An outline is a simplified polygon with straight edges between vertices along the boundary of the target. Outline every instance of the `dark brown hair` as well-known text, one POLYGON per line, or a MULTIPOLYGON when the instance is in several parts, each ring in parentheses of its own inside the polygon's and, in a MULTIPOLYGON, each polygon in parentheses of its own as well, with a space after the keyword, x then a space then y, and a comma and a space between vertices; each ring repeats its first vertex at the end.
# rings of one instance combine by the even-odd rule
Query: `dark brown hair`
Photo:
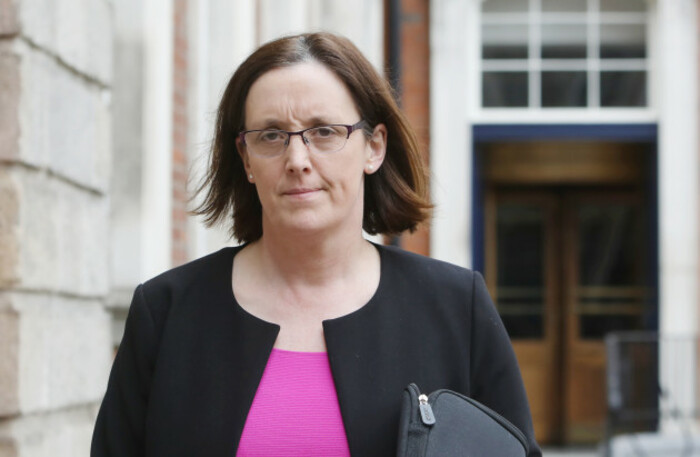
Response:
POLYGON ((313 33, 286 37, 267 43, 258 49, 241 64, 228 83, 219 105, 210 161, 206 175, 196 194, 205 193, 203 201, 192 213, 205 216, 206 225, 211 226, 232 216, 231 235, 242 242, 251 242, 262 237, 262 208, 254 185, 248 182, 242 160, 236 149, 236 139, 239 132, 245 129, 245 102, 251 85, 267 71, 304 62, 319 62, 334 72, 347 86, 362 117, 372 127, 383 122, 387 129, 387 150, 383 165, 373 174, 365 176, 363 229, 370 234, 394 234, 407 230, 413 231, 419 223, 426 219, 432 206, 429 200, 427 171, 422 159, 415 134, 394 100, 391 88, 350 40, 328 33, 313 33))

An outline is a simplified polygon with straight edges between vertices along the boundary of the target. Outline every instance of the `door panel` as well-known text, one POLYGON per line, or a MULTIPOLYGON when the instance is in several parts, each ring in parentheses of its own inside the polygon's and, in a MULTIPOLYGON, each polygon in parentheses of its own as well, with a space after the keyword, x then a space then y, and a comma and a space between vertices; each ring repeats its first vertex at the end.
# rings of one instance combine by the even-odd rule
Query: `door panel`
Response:
POLYGON ((514 348, 527 389, 537 439, 542 442, 552 441, 558 433, 556 418, 559 414, 559 399, 557 374, 560 370, 558 366, 560 341, 558 317, 559 313, 556 308, 557 290, 556 272, 553 268, 557 234, 555 229, 556 219, 556 201, 545 194, 531 193, 527 195, 502 193, 489 193, 487 200, 487 233, 494 235, 487 237, 487 265, 486 278, 495 303, 513 341, 514 348))
POLYGON ((515 192, 493 187, 486 192, 486 279, 495 303, 510 334, 529 397, 537 439, 543 443, 563 442, 570 443, 594 442, 601 439, 606 411, 604 382, 605 368, 604 335, 612 330, 649 328, 649 317, 654 314, 648 282, 647 227, 641 195, 620 190, 600 191, 576 190, 569 188, 521 189, 515 192))
POLYGON ((563 198, 563 227, 565 242, 562 250, 565 275, 566 311, 567 319, 564 373, 565 400, 564 404, 565 442, 595 442, 602 436, 606 411, 605 394, 605 350, 603 340, 606 333, 615 330, 632 330, 645 328, 645 318, 650 310, 649 289, 645 287, 647 267, 645 218, 641 196, 633 192, 568 192, 563 198))

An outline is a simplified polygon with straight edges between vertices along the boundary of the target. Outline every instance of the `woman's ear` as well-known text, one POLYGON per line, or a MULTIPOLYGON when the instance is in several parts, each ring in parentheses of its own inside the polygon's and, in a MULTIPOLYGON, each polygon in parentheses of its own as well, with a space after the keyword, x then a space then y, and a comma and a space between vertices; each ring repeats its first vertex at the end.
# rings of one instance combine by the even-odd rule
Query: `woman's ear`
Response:
POLYGON ((388 133, 385 124, 379 124, 374 127, 372 135, 367 142, 367 159, 365 165, 365 173, 372 174, 380 168, 384 160, 386 154, 387 138, 388 133))
POLYGON ((242 142, 240 138, 237 138, 235 143, 236 147, 238 153, 241 158, 243 164, 247 179, 252 183, 254 181, 254 177, 252 173, 249 161, 249 157, 245 146, 242 142))

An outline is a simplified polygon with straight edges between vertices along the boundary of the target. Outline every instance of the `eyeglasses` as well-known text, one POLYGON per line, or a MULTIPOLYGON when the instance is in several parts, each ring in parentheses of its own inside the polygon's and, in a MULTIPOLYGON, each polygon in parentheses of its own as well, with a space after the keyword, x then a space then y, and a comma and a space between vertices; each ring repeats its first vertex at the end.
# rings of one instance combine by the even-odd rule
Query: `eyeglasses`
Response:
POLYGON ((250 130, 240 132, 239 137, 242 142, 251 153, 263 157, 274 157, 283 154, 290 142, 292 135, 299 135, 309 150, 316 153, 325 154, 336 152, 342 149, 353 132, 367 126, 366 121, 362 120, 353 125, 335 124, 317 126, 294 132, 276 129, 250 130))

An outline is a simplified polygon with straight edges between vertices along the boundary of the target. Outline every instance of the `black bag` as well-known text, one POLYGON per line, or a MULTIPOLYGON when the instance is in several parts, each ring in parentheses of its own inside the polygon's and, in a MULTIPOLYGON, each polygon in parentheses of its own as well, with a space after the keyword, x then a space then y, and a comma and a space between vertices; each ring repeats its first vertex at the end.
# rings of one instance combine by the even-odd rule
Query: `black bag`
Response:
POLYGON ((412 383, 404 391, 399 430, 397 457, 526 457, 529 451, 527 441, 523 433, 511 423, 494 411, 478 402, 463 395, 446 389, 438 390, 427 396, 420 393, 418 386, 412 383))

